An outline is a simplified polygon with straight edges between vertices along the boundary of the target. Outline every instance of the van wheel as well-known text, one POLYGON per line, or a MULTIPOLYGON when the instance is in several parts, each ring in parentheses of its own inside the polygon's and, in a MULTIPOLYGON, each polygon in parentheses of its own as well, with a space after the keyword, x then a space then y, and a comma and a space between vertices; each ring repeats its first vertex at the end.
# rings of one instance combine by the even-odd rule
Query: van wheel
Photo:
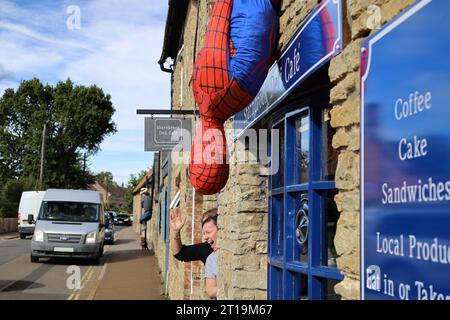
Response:
POLYGON ((31 253, 30 257, 30 261, 33 263, 38 263, 39 261, 39 257, 35 256, 34 257, 31 253))
POLYGON ((26 237, 26 235, 22 233, 20 233, 20 239, 25 239, 26 237))
POLYGON ((102 255, 102 251, 104 250, 100 249, 102 250, 98 252, 95 258, 92 259, 91 262, 93 265, 98 265, 100 264, 100 260, 102 255))

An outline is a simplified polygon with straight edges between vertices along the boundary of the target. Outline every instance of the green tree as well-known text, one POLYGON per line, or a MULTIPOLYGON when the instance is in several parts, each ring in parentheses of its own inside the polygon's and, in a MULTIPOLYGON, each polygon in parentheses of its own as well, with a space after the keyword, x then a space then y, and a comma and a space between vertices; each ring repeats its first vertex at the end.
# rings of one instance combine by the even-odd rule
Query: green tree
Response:
POLYGON ((106 136, 116 132, 116 126, 111 117, 115 111, 111 101, 111 97, 96 86, 75 86, 70 79, 58 83, 54 86, 43 85, 37 78, 31 80, 22 81, 17 91, 8 88, 0 99, 0 183, 4 183, 8 180, 31 176, 38 177, 40 162, 40 150, 44 124, 46 125, 44 163, 44 177, 43 182, 47 187, 64 188, 84 188, 94 181, 94 177, 85 165, 85 158, 98 152, 100 144, 106 136))
POLYGON ((7 181, 4 186, 0 194, 0 217, 16 217, 18 213, 18 209, 21 196, 23 191, 27 191, 34 190, 37 182, 33 177, 28 177, 21 179, 12 179, 7 181))
POLYGON ((129 212, 133 212, 133 195, 132 193, 138 184, 144 177, 147 173, 147 172, 148 171, 144 170, 139 171, 136 175, 132 174, 130 176, 127 183, 127 192, 126 190, 125 198, 128 204, 129 212))
POLYGON ((107 177, 109 183, 113 183, 113 174, 111 172, 107 171, 101 171, 95 175, 96 180, 100 183, 103 183, 105 181, 105 177, 107 177))

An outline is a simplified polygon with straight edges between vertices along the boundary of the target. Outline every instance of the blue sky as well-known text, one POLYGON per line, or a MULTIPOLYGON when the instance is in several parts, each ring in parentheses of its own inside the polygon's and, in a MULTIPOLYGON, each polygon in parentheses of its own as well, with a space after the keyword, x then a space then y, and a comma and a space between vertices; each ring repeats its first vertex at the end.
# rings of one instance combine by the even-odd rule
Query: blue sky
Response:
POLYGON ((168 4, 168 0, 98 0, 72 1, 48 0, 39 1, 11 0, 0 0, 0 95, 7 88, 17 88, 21 80, 37 77, 44 83, 54 84, 69 77, 77 84, 89 86, 95 84, 111 95, 116 112, 113 118, 118 128, 118 133, 105 139, 98 154, 89 159, 90 168, 93 172, 108 171, 112 172, 117 182, 126 184, 130 174, 149 168, 153 161, 153 153, 144 152, 144 117, 136 115, 136 108, 170 108, 170 75, 161 71, 157 62, 161 55, 168 4), (80 29, 69 29, 66 21, 73 22, 73 11, 66 12, 71 5, 80 9, 80 29))

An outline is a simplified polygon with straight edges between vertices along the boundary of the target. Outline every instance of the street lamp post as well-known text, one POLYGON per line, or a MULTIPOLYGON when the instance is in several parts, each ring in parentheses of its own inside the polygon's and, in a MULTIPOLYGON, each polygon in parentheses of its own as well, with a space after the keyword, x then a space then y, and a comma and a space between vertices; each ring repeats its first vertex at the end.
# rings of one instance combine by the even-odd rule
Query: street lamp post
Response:
POLYGON ((39 180, 42 187, 43 176, 44 162, 45 143, 46 128, 46 124, 44 123, 42 135, 41 150, 40 169, 39 180))

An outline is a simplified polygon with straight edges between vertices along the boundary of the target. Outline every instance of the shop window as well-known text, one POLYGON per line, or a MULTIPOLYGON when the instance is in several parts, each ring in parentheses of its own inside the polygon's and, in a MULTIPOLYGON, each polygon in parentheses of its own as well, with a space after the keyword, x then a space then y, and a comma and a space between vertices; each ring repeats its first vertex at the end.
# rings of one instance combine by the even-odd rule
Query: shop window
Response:
POLYGON ((269 180, 269 274, 268 299, 337 299, 340 297, 334 293, 334 285, 344 279, 336 265, 336 252, 334 244, 338 213, 334 200, 336 189, 334 180, 337 158, 331 144, 334 131, 329 124, 330 120, 326 109, 315 107, 304 107, 285 114, 282 118, 272 125, 271 129, 278 130, 278 134, 273 130, 269 139, 269 162, 271 174, 269 180), (278 172, 274 151, 279 147, 278 172))
POLYGON ((282 285, 283 281, 282 276, 283 278, 283 271, 282 269, 277 267, 275 263, 270 266, 269 267, 269 278, 273 279, 273 280, 269 285, 268 291, 272 294, 271 295, 270 299, 275 300, 281 300, 283 296, 283 287, 282 285))
POLYGON ((322 158, 321 159, 321 176, 322 180, 329 181, 334 181, 338 158, 338 151, 332 147, 332 138, 337 130, 330 126, 330 109, 326 108, 322 110, 322 114, 321 141, 322 150, 321 151, 322 158))
POLYGON ((270 249, 274 257, 283 257, 284 248, 283 244, 284 240, 284 227, 283 229, 284 221, 284 215, 282 214, 283 210, 283 201, 282 197, 278 196, 272 196, 270 205, 274 214, 270 216, 270 222, 272 232, 271 237, 273 240, 271 244, 270 249))
POLYGON ((282 122, 274 126, 274 129, 277 130, 278 135, 274 135, 273 138, 277 140, 272 141, 271 145, 272 151, 271 149, 271 154, 278 155, 273 158, 273 161, 277 161, 272 163, 272 159, 269 154, 269 161, 270 166, 274 168, 272 178, 272 183, 273 189, 279 188, 284 185, 284 162, 280 160, 285 158, 285 153, 284 142, 285 142, 284 135, 284 122, 282 122))
POLYGON ((307 114, 305 114, 295 119, 295 130, 296 134, 295 145, 295 162, 299 163, 299 170, 294 171, 294 176, 297 183, 306 183, 308 180, 309 154, 309 118, 307 114))
POLYGON ((327 243, 327 249, 323 256, 322 265, 332 267, 336 267, 336 260, 337 256, 336 249, 334 244, 334 240, 336 233, 337 223, 339 218, 339 214, 334 198, 338 191, 334 190, 332 191, 325 192, 324 196, 321 198, 322 202, 322 207, 324 220, 326 223, 326 227, 324 230, 327 243))

